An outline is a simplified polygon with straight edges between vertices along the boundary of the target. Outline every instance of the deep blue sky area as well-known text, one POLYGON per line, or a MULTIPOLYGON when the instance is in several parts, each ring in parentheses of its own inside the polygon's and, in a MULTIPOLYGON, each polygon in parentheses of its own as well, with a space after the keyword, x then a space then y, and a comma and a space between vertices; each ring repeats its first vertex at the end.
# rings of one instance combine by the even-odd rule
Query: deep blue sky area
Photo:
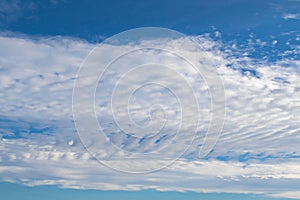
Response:
POLYGON ((300 26, 299 20, 291 20, 287 21, 281 17, 286 12, 299 12, 300 4, 296 1, 285 1, 283 6, 282 1, 270 0, 263 1, 259 0, 250 1, 240 0, 231 0, 225 1, 221 0, 197 1, 167 0, 163 1, 157 0, 146 1, 130 0, 123 1, 113 0, 63 1, 47 1, 22 1, 20 8, 11 13, 2 13, 2 17, 0 27, 3 30, 28 34, 41 35, 63 35, 79 37, 92 41, 100 41, 103 37, 108 37, 120 32, 133 28, 148 26, 156 26, 174 29, 189 35, 195 35, 218 30, 225 36, 233 37, 250 33, 270 35, 277 35, 279 30, 285 32, 294 30, 294 27, 300 26))

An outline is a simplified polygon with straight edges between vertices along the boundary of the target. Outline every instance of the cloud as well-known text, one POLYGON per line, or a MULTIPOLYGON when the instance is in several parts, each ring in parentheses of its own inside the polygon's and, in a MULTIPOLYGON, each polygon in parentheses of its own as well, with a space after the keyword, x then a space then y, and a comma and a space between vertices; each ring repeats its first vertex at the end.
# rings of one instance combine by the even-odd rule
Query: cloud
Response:
POLYGON ((295 19, 296 20, 300 19, 300 15, 299 14, 291 13, 287 13, 289 14, 285 14, 283 17, 283 19, 287 20, 291 19, 295 19))
MULTIPOLYGON (((16 181, 30 185, 55 184, 72 188, 89 188, 107 190, 135 190, 146 189, 213 192, 255 193, 275 196, 296 197, 300 175, 298 171, 299 167, 300 96, 298 60, 283 59, 275 62, 257 62, 253 59, 235 53, 235 49, 204 36, 186 37, 184 43, 180 40, 166 40, 161 47, 177 50, 195 60, 214 65, 218 70, 224 84, 226 99, 226 117, 222 134, 214 150, 203 161, 198 158, 199 148, 203 143, 205 132, 208 128, 211 111, 209 106, 210 98, 208 87, 204 80, 188 64, 177 57, 166 53, 162 54, 152 50, 138 51, 114 63, 103 76, 102 83, 96 91, 96 114, 107 134, 107 140, 90 142, 102 147, 97 153, 97 157, 102 159, 105 163, 130 169, 142 167, 146 165, 154 168, 168 162, 165 158, 176 158, 181 150, 191 146, 173 165, 153 173, 138 175, 119 173, 115 179, 116 172, 100 164, 84 149, 76 132, 72 115, 72 91, 77 72, 83 60, 96 45, 78 39, 61 37, 51 38, 37 38, 33 39, 17 36, 0 36, 0 43, 0 133, 1 137, 0 154, 0 176, 3 181, 16 181), (158 85, 153 87, 146 86, 136 92, 130 102, 131 119, 142 126, 152 123, 153 127, 159 127, 161 121, 167 119, 165 129, 159 134, 148 137, 137 131, 128 136, 121 133, 111 116, 108 96, 116 85, 116 81, 128 70, 127 66, 138 65, 144 62, 154 62, 171 66, 180 76, 169 70, 152 72, 142 76, 148 78, 153 74, 152 80, 160 80, 167 77, 178 97, 182 96, 189 97, 189 90, 182 86, 179 77, 184 78, 190 85, 199 104, 200 129, 191 145, 192 126, 187 125, 183 131, 176 134, 181 114, 180 105, 169 90, 158 85), (138 157, 125 163, 126 153, 122 154, 105 150, 111 141, 119 148, 131 152, 146 153, 160 150, 160 157, 138 157), (198 48, 192 45, 182 49, 181 44, 193 44, 187 41, 198 42, 198 48)), ((119 86, 116 107, 119 125, 128 125, 127 114, 121 103, 130 87, 140 78, 140 74, 129 74, 119 86)), ((118 55, 120 45, 103 45, 104 50, 112 56, 118 55)), ((193 120, 193 107, 189 107, 192 98, 187 98, 186 108, 188 120, 193 120)), ((161 44, 161 42, 149 40, 139 45, 161 44)), ((82 89, 91 84, 92 77, 87 77, 82 89)), ((128 44, 122 47, 132 49, 135 44, 128 44)), ((107 59, 107 54, 100 59, 107 59)))

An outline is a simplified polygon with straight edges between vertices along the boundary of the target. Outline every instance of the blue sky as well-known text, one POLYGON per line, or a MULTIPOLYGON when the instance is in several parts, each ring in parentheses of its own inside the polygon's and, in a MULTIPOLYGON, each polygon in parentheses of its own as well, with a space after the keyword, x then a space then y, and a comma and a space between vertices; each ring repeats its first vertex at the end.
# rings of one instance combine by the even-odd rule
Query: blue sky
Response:
POLYGON ((274 199, 299 198, 299 194, 300 90, 299 82, 300 74, 300 0, 278 1, 274 0, 258 1, 219 0, 207 1, 128 1, 95 1, 44 0, 38 1, 0 0, 0 190, 5 199, 39 198, 43 195, 50 199, 94 199, 98 198, 121 199, 147 199, 154 196, 161 199, 274 199), (204 158, 198 156, 207 143, 212 147, 204 158), (161 169, 154 172, 135 175, 124 172, 142 171, 161 169), (168 29, 136 29, 142 27, 159 27, 168 29), (100 131, 105 135, 97 135, 94 131, 100 131), (153 37, 143 38, 145 33, 153 37), (194 69, 195 63, 201 73, 194 69), (114 42, 120 40, 120 45, 114 42))
POLYGON ((3 198, 8 199, 26 199, 34 200, 42 198, 46 200, 51 199, 56 199, 60 200, 69 199, 79 200, 88 198, 92 200, 101 198, 102 199, 112 199, 127 200, 150 199, 156 198, 168 200, 174 199, 213 200, 217 200, 221 199, 228 200, 238 200, 242 198, 246 200, 255 199, 266 200, 275 199, 256 195, 249 195, 227 194, 203 194, 187 192, 183 193, 177 192, 159 192, 151 190, 146 190, 138 192, 124 191, 108 191, 86 190, 60 189, 56 187, 50 186, 39 186, 35 188, 28 187, 21 185, 5 183, 1 183, 1 187, 0 190, 3 198), (10 193, 6 191, 15 191, 10 193))
POLYGON ((22 3, 16 3, 19 1, 11 1, 10 5, 17 4, 11 9, 5 9, 4 5, 2 9, 3 16, 8 12, 10 17, 2 17, 1 24, 2 30, 31 34, 44 35, 61 35, 72 36, 94 40, 101 38, 101 36, 108 37, 118 33, 129 29, 147 26, 155 26, 169 28, 188 34, 200 34, 212 32, 215 28, 225 35, 235 37, 239 34, 251 33, 258 34, 261 36, 278 35, 284 32, 295 31, 295 27, 300 24, 298 20, 287 20, 284 18, 285 14, 298 13, 300 4, 296 1, 288 1, 284 3, 277 1, 240 1, 234 0, 226 2, 216 0, 214 1, 153 1, 149 2, 129 1, 89 1, 85 2, 77 1, 22 1, 22 3))

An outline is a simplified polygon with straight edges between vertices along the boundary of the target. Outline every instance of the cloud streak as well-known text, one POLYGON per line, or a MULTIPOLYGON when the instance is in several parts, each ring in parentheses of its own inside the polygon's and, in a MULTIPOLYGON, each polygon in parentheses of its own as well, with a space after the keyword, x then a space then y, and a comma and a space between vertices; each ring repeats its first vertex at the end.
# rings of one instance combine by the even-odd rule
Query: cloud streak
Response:
POLYGON ((285 14, 283 17, 283 19, 287 20, 291 19, 295 19, 296 20, 300 19, 300 15, 299 14, 291 13, 287 13, 289 14, 285 14))

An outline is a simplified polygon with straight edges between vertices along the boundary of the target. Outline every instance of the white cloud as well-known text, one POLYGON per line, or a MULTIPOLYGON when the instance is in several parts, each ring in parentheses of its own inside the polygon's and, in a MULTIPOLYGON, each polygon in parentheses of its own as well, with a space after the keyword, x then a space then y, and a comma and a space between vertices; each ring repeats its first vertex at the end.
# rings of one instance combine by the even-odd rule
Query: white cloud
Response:
POLYGON ((295 19, 296 20, 300 19, 300 15, 298 14, 292 13, 288 13, 284 15, 283 14, 283 19, 287 20, 291 19, 295 19))
MULTIPOLYGON (((154 173, 139 175, 118 174, 118 179, 113 178, 116 172, 102 166, 90 157, 79 141, 72 119, 72 89, 77 71, 83 59, 95 45, 71 38, 33 39, 1 36, 0 44, 0 134, 3 138, 0 147, 0 176, 2 180, 23 182, 30 185, 51 184, 59 184, 65 187, 103 189, 120 189, 137 190, 151 188, 161 190, 187 190, 201 192, 216 192, 259 193, 276 196, 296 196, 300 177, 299 170, 300 92, 299 79, 300 81, 299 61, 282 60, 275 63, 258 63, 248 58, 242 58, 231 55, 232 49, 221 50, 222 44, 201 36, 188 38, 198 42, 202 48, 196 49, 192 46, 182 54, 216 65, 224 83, 226 98, 226 117, 222 135, 216 147, 206 160, 198 160, 199 145, 203 144, 204 132, 199 132, 194 143, 181 159, 169 167, 154 173), (20 134, 21 138, 14 138, 15 134, 20 134)), ((97 93, 100 106, 95 108, 109 133, 115 132, 109 137, 116 145, 127 150, 141 153, 168 145, 167 151, 162 151, 162 155, 154 160, 138 159, 123 167, 131 168, 146 165, 158 166, 166 161, 162 158, 177 156, 176 152, 189 145, 189 126, 174 139, 169 130, 176 130, 181 111, 175 107, 179 105, 170 94, 158 87, 148 88, 137 94, 132 110, 132 118, 145 125, 150 114, 142 108, 156 104, 163 105, 166 117, 170 117, 172 123, 168 124, 164 132, 167 136, 158 135, 143 141, 128 137, 124 137, 116 131, 116 126, 110 124, 109 111, 107 96, 119 74, 116 68, 106 74, 104 84, 106 91, 97 93), (175 140, 169 144, 170 138, 175 140)), ((163 57, 153 56, 149 50, 147 58, 134 53, 127 59, 121 60, 123 65, 148 61, 164 63, 171 66, 191 83, 196 95, 200 100, 201 116, 209 115, 209 94, 206 83, 197 79, 197 73, 179 60, 171 56, 163 57)), ((105 159, 118 158, 110 161, 120 166, 128 164, 121 159, 124 155, 116 155, 112 152, 99 151, 98 157, 105 159)), ((167 70, 165 74, 155 74, 155 78, 169 77, 171 82, 177 79, 167 70)), ((156 114, 152 116, 155 123, 162 120, 159 107, 153 107, 156 114)), ((180 49, 180 41, 165 42, 165 47, 180 49)), ((202 130, 208 129, 209 117, 202 117, 200 121, 202 130)), ((118 53, 118 47, 106 45, 106 51, 113 55, 118 53)), ((187 90, 175 84, 174 88, 178 93, 188 96, 187 90)), ((122 86, 125 93, 130 81, 138 80, 139 76, 132 76, 122 86)), ((98 145, 105 147, 109 141, 96 141, 98 145)), ((124 116, 126 112, 120 107, 119 116, 124 116)), ((121 124, 127 122, 121 117, 121 124)), ((121 99, 125 94, 119 93, 121 99)), ((187 106, 186 110, 193 110, 187 106)))

